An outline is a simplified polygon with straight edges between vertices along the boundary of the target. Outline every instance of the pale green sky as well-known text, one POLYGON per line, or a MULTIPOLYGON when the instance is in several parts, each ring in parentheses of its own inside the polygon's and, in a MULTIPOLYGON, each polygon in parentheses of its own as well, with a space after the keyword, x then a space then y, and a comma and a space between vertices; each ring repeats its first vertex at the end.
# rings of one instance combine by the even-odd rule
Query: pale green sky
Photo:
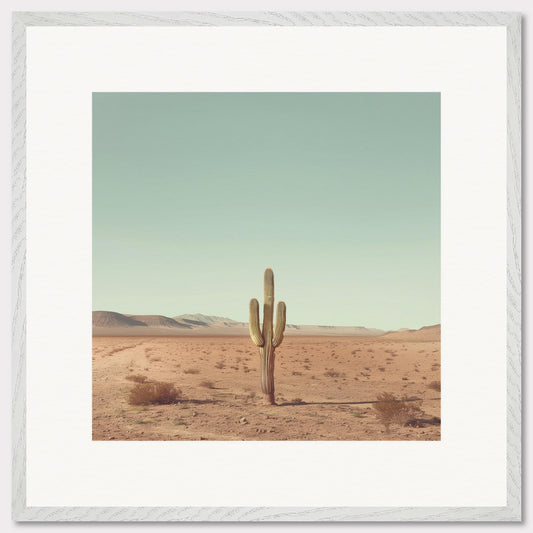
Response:
POLYGON ((249 299, 256 296, 262 304, 264 268, 272 267, 275 275, 276 300, 286 301, 289 324, 353 325, 388 329, 415 328, 440 322, 440 93, 93 93, 93 309, 135 314, 162 314, 168 316, 197 312, 247 321, 249 299))

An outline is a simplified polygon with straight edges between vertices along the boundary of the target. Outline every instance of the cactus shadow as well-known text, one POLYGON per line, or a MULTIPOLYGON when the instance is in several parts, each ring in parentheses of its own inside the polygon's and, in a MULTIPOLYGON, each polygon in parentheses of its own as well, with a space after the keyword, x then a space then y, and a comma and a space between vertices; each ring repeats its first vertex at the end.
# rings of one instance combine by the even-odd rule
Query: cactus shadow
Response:
MULTIPOLYGON (((355 405, 374 404, 378 403, 378 400, 369 400, 365 401, 335 401, 313 402, 300 401, 298 402, 285 402, 277 404, 280 406, 292 406, 315 405, 355 405)), ((411 398, 402 401, 412 402, 417 401, 439 400, 442 398, 411 398)))

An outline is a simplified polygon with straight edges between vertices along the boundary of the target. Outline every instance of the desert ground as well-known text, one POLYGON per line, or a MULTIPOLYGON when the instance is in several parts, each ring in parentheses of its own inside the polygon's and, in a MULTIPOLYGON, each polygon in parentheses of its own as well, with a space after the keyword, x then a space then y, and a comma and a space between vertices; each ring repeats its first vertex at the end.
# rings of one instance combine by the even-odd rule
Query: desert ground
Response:
POLYGON ((276 350, 275 393, 277 406, 264 405, 260 385, 259 353, 249 336, 93 336, 93 440, 440 440, 440 341, 433 335, 412 335, 397 333, 377 337, 287 336, 276 350), (130 394, 140 383, 167 382, 179 390, 177 401, 169 404, 132 405, 130 394), (383 394, 392 394, 404 408, 403 416, 380 417, 378 397, 383 394))

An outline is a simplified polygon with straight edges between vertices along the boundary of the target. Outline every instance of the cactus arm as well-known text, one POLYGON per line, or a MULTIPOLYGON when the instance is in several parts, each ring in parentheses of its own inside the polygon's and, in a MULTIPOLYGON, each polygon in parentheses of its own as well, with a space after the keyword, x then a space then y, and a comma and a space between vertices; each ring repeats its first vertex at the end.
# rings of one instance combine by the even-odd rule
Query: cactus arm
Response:
POLYGON ((277 306, 276 318, 276 322, 273 339, 273 346, 276 347, 280 345, 282 341, 285 327, 286 319, 286 306, 284 302, 280 301, 277 306))
POLYGON ((264 346, 264 339, 260 329, 259 320, 259 303, 255 298, 250 301, 250 316, 249 325, 250 335, 252 339, 256 346, 260 347, 264 346))

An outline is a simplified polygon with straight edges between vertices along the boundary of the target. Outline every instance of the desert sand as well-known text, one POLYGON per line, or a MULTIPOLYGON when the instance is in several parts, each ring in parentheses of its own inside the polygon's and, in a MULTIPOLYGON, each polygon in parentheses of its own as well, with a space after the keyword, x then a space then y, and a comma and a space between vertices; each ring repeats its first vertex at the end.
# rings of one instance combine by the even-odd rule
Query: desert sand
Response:
POLYGON ((262 400, 258 350, 248 336, 229 335, 119 336, 93 336, 93 440, 431 440, 440 440, 440 325, 415 331, 398 331, 379 336, 333 336, 287 335, 276 351, 275 392, 277 406, 264 405, 262 400), (176 403, 161 405, 132 405, 127 401, 136 380, 171 382, 182 393, 176 403), (386 425, 379 419, 375 408, 378 395, 385 393, 409 400, 406 404, 421 408, 413 417, 386 425))

